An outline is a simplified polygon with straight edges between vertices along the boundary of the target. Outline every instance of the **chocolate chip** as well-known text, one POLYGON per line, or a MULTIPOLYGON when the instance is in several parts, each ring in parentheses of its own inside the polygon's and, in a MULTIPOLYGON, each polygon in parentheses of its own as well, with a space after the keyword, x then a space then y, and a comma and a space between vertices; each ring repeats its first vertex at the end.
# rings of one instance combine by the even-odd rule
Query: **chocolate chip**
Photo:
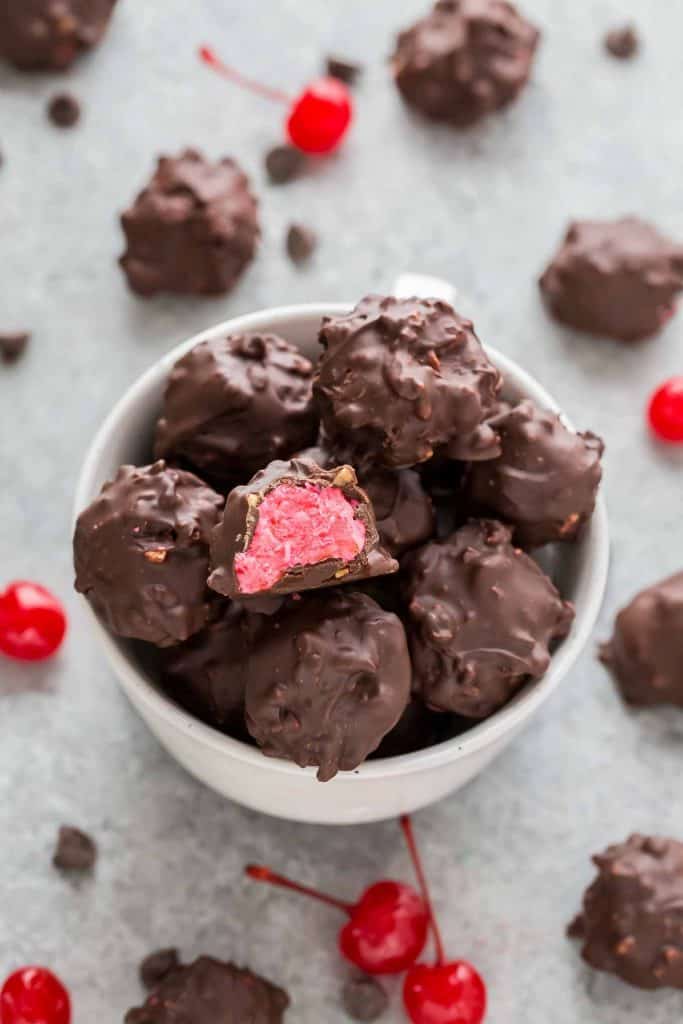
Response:
POLYGON ((357 81, 362 71, 361 65, 331 55, 326 58, 326 66, 327 74, 338 79, 347 84, 352 85, 357 81))
POLYGON ((632 25, 627 25, 622 27, 613 29, 606 34, 604 41, 605 49, 613 56, 619 59, 628 59, 632 57, 637 53, 639 46, 639 39, 635 29, 632 25))
POLYGON ((269 150, 265 157, 265 166, 272 184, 284 184, 296 178, 302 171, 305 161, 304 154, 298 148, 288 145, 280 145, 269 150))
POLYGON ((97 848, 95 842, 90 836, 76 828, 69 826, 60 826, 57 843, 53 858, 53 865, 63 871, 87 871, 92 869, 95 863, 97 855, 97 848))
POLYGON ((139 974, 143 985, 148 989, 153 989, 168 975, 170 971, 178 967, 180 963, 178 952, 176 948, 164 948, 150 954, 142 960, 139 969, 139 974))
POLYGON ((81 110, 78 100, 72 95, 68 93, 61 93, 54 96, 50 101, 48 105, 48 115, 51 121, 57 126, 63 128, 69 128, 75 125, 80 118, 81 110))
POLYGON ((355 1020, 366 1022, 375 1021, 384 1013, 388 1005, 388 996, 381 984, 372 976, 358 974, 352 976, 344 985, 342 993, 342 1000, 345 1011, 355 1020))
POLYGON ((317 243, 317 236, 312 230, 302 225, 296 224, 292 224, 288 229, 286 240, 286 247, 289 257, 296 263, 304 262, 309 259, 316 247, 317 243))
POLYGON ((18 360, 23 354, 27 346, 31 335, 27 332, 22 332, 10 333, 0 333, 0 357, 4 362, 9 363, 18 360))

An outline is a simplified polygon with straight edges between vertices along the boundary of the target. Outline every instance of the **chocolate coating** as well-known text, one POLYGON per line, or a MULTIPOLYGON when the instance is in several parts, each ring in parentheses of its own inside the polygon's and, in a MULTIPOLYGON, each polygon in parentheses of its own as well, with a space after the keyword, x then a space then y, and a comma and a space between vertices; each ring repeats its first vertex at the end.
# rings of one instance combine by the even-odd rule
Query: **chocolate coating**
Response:
POLYGON ((145 467, 121 466, 114 480, 104 485, 98 497, 79 515, 73 541, 77 591, 83 593, 115 634, 142 640, 164 647, 179 643, 203 628, 210 616, 210 593, 207 586, 210 532, 220 516, 223 499, 192 474, 166 466, 162 460, 145 467))
POLYGON ((68 68, 78 56, 97 45, 106 31, 117 0, 4 0, 0 5, 0 55, 18 68, 25 70, 60 70, 68 68))
POLYGON ((539 31, 520 15, 513 5, 502 0, 439 0, 429 14, 399 36, 392 63, 396 83, 404 101, 432 119, 449 123, 459 128, 468 127, 492 112, 507 105, 516 98, 528 80, 539 37, 539 31))
POLYGON ((405 594, 408 604, 408 629, 413 665, 413 688, 431 708, 456 712, 468 718, 484 719, 502 706, 528 681, 542 677, 549 665, 551 645, 568 633, 573 617, 573 607, 562 599, 553 584, 532 559, 511 544, 511 529, 493 520, 472 520, 444 542, 432 542, 410 555, 406 562, 405 594))
POLYGON ((260 235, 257 202, 250 190, 249 180, 234 160, 226 158, 214 163, 208 161, 195 149, 186 149, 177 157, 161 157, 151 181, 120 218, 128 246, 120 261, 131 288, 140 295, 146 297, 162 292, 208 295, 225 293, 233 287, 254 256, 260 235))
POLYGON ((617 615, 613 637, 601 650, 601 658, 610 669, 625 701, 633 705, 646 706, 669 704, 683 707, 683 571, 674 575, 643 590, 617 615))
POLYGON ((570 926, 570 936, 583 939, 582 957, 594 968, 616 974, 631 985, 646 989, 665 987, 683 988, 683 843, 670 839, 634 834, 623 843, 608 847, 605 852, 592 858, 598 869, 598 875, 584 895, 583 912, 570 926))
POLYGON ((124 1024, 248 1024, 281 1024, 290 999, 285 991, 250 971, 203 955, 189 965, 176 968, 167 973, 148 997, 144 1005, 127 1011, 124 1024))
POLYGON ((574 541, 591 518, 602 473, 600 460, 604 447, 602 441, 591 433, 575 433, 564 426, 559 417, 526 400, 513 408, 508 407, 493 421, 501 443, 501 454, 495 459, 471 465, 466 480, 466 494, 475 505, 512 526, 516 542, 527 549, 557 541, 574 541))
POLYGON ((313 388, 320 407, 324 429, 332 449, 362 471, 371 462, 390 468, 409 467, 432 458, 436 446, 446 446, 452 457, 474 459, 489 458, 497 453, 497 438, 484 421, 494 407, 501 384, 500 373, 487 358, 469 320, 460 317, 447 303, 433 299, 400 299, 372 295, 362 299, 350 314, 324 318, 320 338, 323 348, 313 388))
POLYGON ((311 485, 321 488, 336 487, 356 506, 354 518, 361 520, 365 528, 365 541, 362 549, 350 562, 335 558, 312 564, 298 565, 286 571, 272 587, 262 593, 281 595, 341 584, 397 571, 399 564, 381 548, 373 511, 368 496, 358 485, 354 470, 348 465, 325 470, 312 460, 293 459, 287 462, 274 461, 254 476, 248 484, 233 489, 228 496, 222 521, 214 529, 211 541, 211 573, 208 585, 220 594, 248 602, 250 595, 241 593, 234 566, 236 554, 248 551, 258 523, 260 502, 274 489, 283 484, 298 486, 311 485))
POLYGON ((318 780, 327 782, 339 771, 356 769, 399 719, 409 699, 411 669, 404 628, 397 616, 381 609, 369 596, 346 589, 336 589, 304 597, 290 604, 270 620, 251 653, 246 697, 247 727, 266 755, 289 759, 301 766, 318 766, 318 780))
POLYGON ((243 482, 272 459, 286 457, 311 442, 318 428, 312 401, 312 365, 295 346, 275 335, 246 334, 208 340, 195 346, 178 361, 169 375, 161 417, 156 427, 155 456, 185 462, 221 489, 229 490, 237 482, 243 482))
POLYGON ((580 330, 608 336, 625 342, 643 339, 656 334, 672 315, 677 294, 683 287, 683 248, 659 233, 654 227, 635 217, 626 217, 613 221, 576 221, 571 224, 558 251, 540 279, 541 292, 548 308, 556 319, 580 330))

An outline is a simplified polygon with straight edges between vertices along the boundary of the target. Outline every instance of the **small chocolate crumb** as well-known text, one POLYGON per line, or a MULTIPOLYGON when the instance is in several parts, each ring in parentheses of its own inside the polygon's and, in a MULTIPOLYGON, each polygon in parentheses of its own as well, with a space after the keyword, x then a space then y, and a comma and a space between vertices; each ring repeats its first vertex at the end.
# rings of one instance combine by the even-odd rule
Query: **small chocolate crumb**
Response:
POLYGON ((150 954, 142 960, 139 969, 139 974, 143 985, 148 989, 153 989, 168 975, 170 971, 178 967, 180 963, 178 952, 176 948, 164 948, 150 954))
POLYGON ((605 49, 613 56, 619 59, 628 59, 632 57, 637 53, 639 46, 639 38, 633 25, 627 25, 622 27, 613 29, 608 32, 605 37, 604 42, 605 49))
POLYGON ((68 93, 61 93, 54 96, 50 101, 48 105, 48 115, 51 121, 57 126, 63 128, 69 128, 74 126, 80 118, 81 110, 78 100, 72 95, 68 93))
POLYGON ((0 357, 4 362, 9 363, 16 361, 22 356, 27 346, 30 339, 30 333, 26 332, 19 332, 11 333, 7 332, 5 333, 0 333, 0 357))
POLYGON ((286 241, 286 247, 289 257, 296 263, 304 262, 309 259, 316 247, 317 243, 317 236, 311 229, 299 224, 291 224, 287 232, 286 241))
POLYGON ((582 939, 585 935, 585 926, 583 914, 578 914, 569 924, 566 929, 567 936, 572 939, 582 939))
POLYGON ((355 84, 359 77, 362 71, 362 66, 356 63, 331 55, 326 58, 326 70, 328 75, 338 79, 349 85, 355 84))
POLYGON ((372 976, 357 974, 351 977, 344 985, 342 993, 342 1000, 345 1011, 355 1020, 369 1022, 377 1020, 385 1011, 388 1005, 388 996, 381 984, 372 976))
POLYGON ((53 858, 53 865, 63 871, 87 871, 92 869, 95 863, 97 855, 97 847, 93 839, 85 833, 74 827, 68 826, 60 826, 57 843, 53 858))
POLYGON ((302 151, 290 145, 280 145, 269 150, 265 157, 265 165, 271 184, 284 184, 296 178, 302 171, 305 161, 305 157, 302 151))

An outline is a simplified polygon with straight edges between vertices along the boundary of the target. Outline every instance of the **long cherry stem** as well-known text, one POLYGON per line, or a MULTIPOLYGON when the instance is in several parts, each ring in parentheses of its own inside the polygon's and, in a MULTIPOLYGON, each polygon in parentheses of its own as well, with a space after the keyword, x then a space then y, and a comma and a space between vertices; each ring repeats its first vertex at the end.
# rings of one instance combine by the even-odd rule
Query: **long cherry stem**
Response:
POLYGON ((245 873, 252 879, 297 892, 308 896, 342 911, 347 914, 351 914, 353 906, 325 893, 321 893, 313 889, 291 880, 274 872, 267 866, 251 864, 245 868, 245 873))
POLYGON ((428 885, 415 839, 411 819, 407 814, 400 817, 400 824, 403 831, 418 881, 422 897, 427 908, 436 949, 436 966, 441 966, 445 961, 444 949, 441 934, 434 913, 428 885))
POLYGON ((291 98, 281 90, 265 85, 246 76, 222 62, 215 52, 209 46, 200 46, 199 55, 202 61, 218 73, 233 83, 252 91, 271 100, 291 104, 291 98))

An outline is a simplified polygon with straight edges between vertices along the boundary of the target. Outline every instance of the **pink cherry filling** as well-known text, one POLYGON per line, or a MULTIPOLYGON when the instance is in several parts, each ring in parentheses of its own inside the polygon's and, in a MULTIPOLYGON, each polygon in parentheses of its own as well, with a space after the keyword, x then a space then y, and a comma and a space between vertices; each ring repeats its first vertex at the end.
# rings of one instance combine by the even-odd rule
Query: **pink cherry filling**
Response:
POLYGON ((322 487, 311 484, 297 485, 284 483, 269 492, 259 505, 257 524, 248 549, 235 557, 235 571, 240 593, 251 594, 267 590, 277 583, 287 571, 333 559, 349 562, 364 548, 366 532, 365 524, 354 516, 358 504, 347 499, 339 487, 322 487))

